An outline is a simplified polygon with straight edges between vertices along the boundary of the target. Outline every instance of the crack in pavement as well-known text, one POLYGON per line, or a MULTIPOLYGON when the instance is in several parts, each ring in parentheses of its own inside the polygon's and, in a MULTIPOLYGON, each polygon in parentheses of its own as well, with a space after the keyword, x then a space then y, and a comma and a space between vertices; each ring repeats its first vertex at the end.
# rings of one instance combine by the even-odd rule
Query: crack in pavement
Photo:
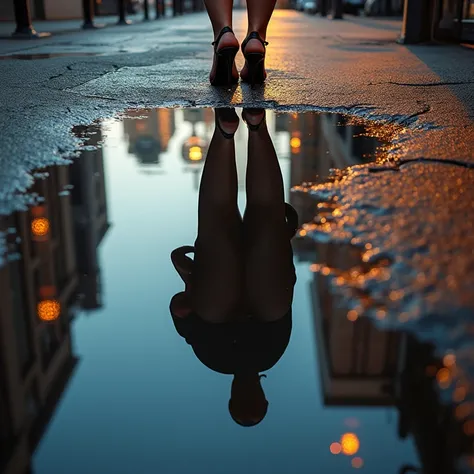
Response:
POLYGON ((401 167, 405 165, 420 163, 424 163, 428 164, 433 163, 437 163, 445 165, 450 165, 462 167, 468 169, 474 169, 474 163, 470 163, 459 159, 445 158, 446 159, 436 158, 429 158, 419 157, 421 158, 407 159, 401 159, 396 161, 393 166, 380 166, 372 168, 369 168, 369 172, 376 173, 384 171, 400 171, 401 167))
POLYGON ((56 78, 64 76, 67 72, 68 71, 72 71, 73 70, 73 66, 77 63, 74 63, 70 65, 65 66, 67 71, 66 71, 63 72, 59 74, 51 76, 48 80, 52 80, 56 78))
MULTIPOLYGON (((78 87, 84 85, 93 80, 98 79, 105 76, 105 75, 116 72, 123 68, 125 66, 119 66, 115 64, 113 64, 109 66, 113 68, 113 70, 111 71, 107 71, 92 79, 90 79, 86 82, 75 85, 75 87, 78 87)), ((48 81, 64 76, 69 71, 73 71, 73 66, 74 66, 80 63, 73 63, 73 64, 66 66, 67 71, 62 72, 62 73, 49 77, 48 81)), ((61 89, 64 91, 69 91, 69 89, 61 89)))
POLYGON ((474 81, 448 81, 440 82, 432 83, 434 82, 428 83, 403 83, 391 81, 387 81, 389 82, 384 82, 370 83, 367 85, 386 85, 386 84, 402 86, 413 87, 434 87, 439 86, 460 85, 465 85, 474 84, 474 81))
POLYGON ((416 119, 422 115, 424 115, 430 112, 432 107, 428 104, 420 102, 422 101, 417 101, 418 105, 423 105, 423 109, 408 116, 400 122, 398 123, 403 124, 409 124, 411 120, 416 119))

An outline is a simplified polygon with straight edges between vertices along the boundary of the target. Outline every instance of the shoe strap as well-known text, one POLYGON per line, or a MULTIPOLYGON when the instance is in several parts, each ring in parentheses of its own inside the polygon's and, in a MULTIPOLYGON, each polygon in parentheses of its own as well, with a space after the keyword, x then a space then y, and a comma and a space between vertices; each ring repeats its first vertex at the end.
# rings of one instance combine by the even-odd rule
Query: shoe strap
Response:
POLYGON ((247 121, 247 113, 245 107, 242 114, 242 117, 247 126, 249 130, 254 131, 258 131, 262 123, 266 122, 266 111, 263 116, 263 117, 259 123, 257 124, 252 124, 247 121))
POLYGON ((265 41, 262 39, 257 31, 253 31, 248 35, 242 43, 241 47, 243 52, 247 45, 250 40, 255 39, 256 39, 261 42, 261 43, 265 48, 269 43, 266 41, 265 41))
POLYGON ((233 133, 229 133, 223 130, 223 129, 219 121, 219 119, 217 119, 216 122, 217 127, 222 135, 225 139, 229 140, 234 138, 235 132, 233 133))
POLYGON ((217 51, 217 48, 220 41, 223 35, 227 33, 234 33, 231 27, 227 26, 220 31, 220 32, 217 38, 214 42, 210 43, 214 46, 214 50, 217 51))

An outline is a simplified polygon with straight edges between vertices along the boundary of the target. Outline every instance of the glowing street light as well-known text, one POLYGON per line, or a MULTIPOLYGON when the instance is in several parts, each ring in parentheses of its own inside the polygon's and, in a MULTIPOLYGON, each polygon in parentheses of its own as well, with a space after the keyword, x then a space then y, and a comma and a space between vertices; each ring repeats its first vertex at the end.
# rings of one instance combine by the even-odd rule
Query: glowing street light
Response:
POLYGON ((60 316, 61 310, 61 304, 56 300, 50 299, 48 300, 44 300, 39 302, 37 306, 37 313, 39 318, 43 321, 52 321, 56 320, 60 316))
POLYGON ((356 434, 352 433, 344 433, 341 438, 341 445, 343 454, 348 455, 346 456, 351 456, 355 455, 358 451, 360 446, 360 441, 356 434))
POLYGON ((191 146, 188 154, 190 161, 196 162, 197 161, 201 161, 203 157, 202 152, 202 150, 200 146, 191 146))
POLYGON ((301 146, 301 140, 299 137, 295 136, 290 139, 290 145, 292 149, 299 149, 301 146))
POLYGON ((44 237, 48 235, 50 228, 50 223, 48 218, 44 217, 37 217, 32 220, 31 225, 31 231, 34 237, 44 237))

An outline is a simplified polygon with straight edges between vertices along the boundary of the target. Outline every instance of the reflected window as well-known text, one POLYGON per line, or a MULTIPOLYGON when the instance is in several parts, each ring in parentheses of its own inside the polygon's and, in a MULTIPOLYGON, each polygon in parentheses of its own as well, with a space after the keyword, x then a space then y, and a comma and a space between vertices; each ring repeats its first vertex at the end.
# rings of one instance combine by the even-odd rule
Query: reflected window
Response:
POLYGON ((59 346, 59 342, 58 338, 56 334, 56 329, 55 325, 47 324, 43 329, 41 335, 41 355, 43 371, 47 370, 59 346))
POLYGON ((62 245, 58 245, 54 253, 55 274, 56 278, 56 283, 57 287, 61 292, 66 282, 68 277, 65 262, 65 250, 62 245))
MULTIPOLYGON (((28 241, 29 252, 31 258, 35 258, 37 255, 37 247, 36 243, 33 239, 33 234, 28 227, 26 234, 26 237, 28 241)), ((34 216, 30 208, 28 211, 27 224, 28 225, 33 222, 34 218, 34 216)))
POLYGON ((36 383, 33 383, 30 389, 26 392, 25 399, 25 411, 27 415, 30 419, 34 419, 38 416, 40 408, 40 404, 37 386, 36 387, 36 383))
POLYGON ((28 371, 31 366, 33 357, 31 332, 29 312, 26 303, 27 299, 23 271, 21 265, 21 261, 15 261, 10 263, 9 267, 10 275, 10 286, 12 298, 12 315, 16 339, 19 358, 23 375, 28 371))
POLYGON ((0 386, 0 462, 7 459, 10 455, 13 435, 13 432, 11 422, 9 415, 9 408, 7 404, 6 394, 2 390, 6 384, 2 383, 0 386))

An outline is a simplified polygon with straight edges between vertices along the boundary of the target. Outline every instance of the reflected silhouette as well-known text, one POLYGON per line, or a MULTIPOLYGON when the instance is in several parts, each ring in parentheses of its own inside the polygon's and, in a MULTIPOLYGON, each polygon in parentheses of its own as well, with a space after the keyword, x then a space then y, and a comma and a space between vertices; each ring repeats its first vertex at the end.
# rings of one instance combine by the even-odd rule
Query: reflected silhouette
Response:
POLYGON ((249 129, 248 158, 246 181, 247 205, 242 219, 237 204, 237 176, 234 135, 239 125, 239 119, 234 109, 216 109, 215 114, 215 129, 209 148, 204 168, 199 192, 198 235, 194 247, 188 246, 174 250, 171 256, 172 262, 185 284, 185 290, 172 298, 170 308, 177 331, 192 347, 200 361, 215 372, 234 375, 228 409, 235 422, 243 426, 254 426, 266 416, 268 404, 260 382, 261 373, 273 367, 283 355, 289 342, 291 331, 291 307, 296 279, 291 242, 298 225, 296 211, 284 201, 283 181, 275 150, 266 126, 264 109, 245 109, 242 115, 249 129), (188 257, 193 252, 194 259, 188 257))

